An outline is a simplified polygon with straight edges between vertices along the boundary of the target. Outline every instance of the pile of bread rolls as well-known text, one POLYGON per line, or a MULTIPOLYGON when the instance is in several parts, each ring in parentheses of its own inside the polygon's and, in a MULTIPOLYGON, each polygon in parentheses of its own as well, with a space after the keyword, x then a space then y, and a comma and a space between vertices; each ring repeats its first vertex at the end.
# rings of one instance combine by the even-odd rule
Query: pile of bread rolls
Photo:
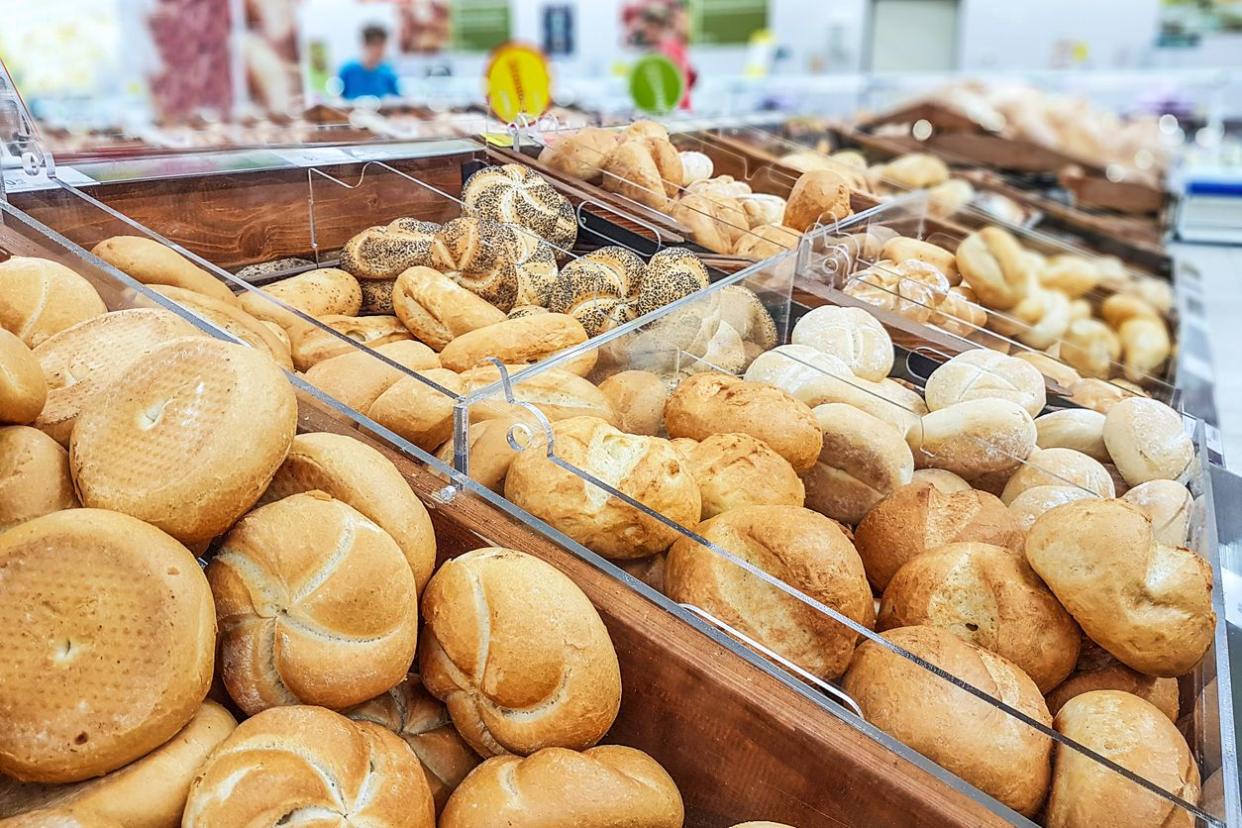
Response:
MULTIPOLYGON (((352 436, 296 432, 299 404, 280 364, 262 348, 213 339, 169 309, 108 310, 88 280, 52 261, 15 258, 0 265, 0 583, 0 824, 8 826, 191 826, 315 824, 460 828, 464 826, 621 825, 680 828, 685 812, 676 784, 655 760, 633 747, 598 745, 619 712, 622 682, 617 656, 600 615, 577 586, 552 566, 516 550, 485 547, 437 565, 436 539, 427 511, 390 459, 352 436)), ((187 306, 224 299, 193 292, 187 306)))

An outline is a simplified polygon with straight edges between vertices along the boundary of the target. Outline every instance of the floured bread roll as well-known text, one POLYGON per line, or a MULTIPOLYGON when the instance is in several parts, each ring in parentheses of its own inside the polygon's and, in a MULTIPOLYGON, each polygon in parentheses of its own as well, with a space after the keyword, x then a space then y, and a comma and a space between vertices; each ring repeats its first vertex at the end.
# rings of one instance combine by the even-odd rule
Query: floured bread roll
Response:
POLYGON ((687 187, 694 184, 711 178, 714 172, 714 165, 710 157, 701 152, 693 151, 682 151, 678 154, 682 162, 683 174, 683 182, 687 187))
POLYGON ((462 192, 463 213, 467 215, 474 215, 497 222, 513 224, 532 232, 562 251, 569 252, 576 241, 578 224, 573 205, 549 181, 529 167, 518 163, 485 167, 475 172, 465 182, 462 192))
POLYGON ((596 743, 611 727, 620 707, 621 683, 618 659, 604 624, 586 596, 567 576, 537 558, 514 550, 483 547, 448 561, 437 571, 425 591, 422 608, 427 622, 420 651, 420 670, 425 687, 446 704, 459 733, 480 755, 529 754, 546 747, 586 748, 596 743))
POLYGON ((14 256, 0 263, 0 326, 15 334, 29 347, 34 348, 53 335, 88 319, 104 314, 107 308, 91 283, 64 265, 47 259, 19 256, 14 256))
POLYGON ((825 305, 811 311, 801 318, 795 326, 790 341, 794 344, 808 346, 841 359, 855 376, 878 382, 888 376, 892 369, 895 357, 891 339, 887 331, 873 316, 863 309, 825 305))

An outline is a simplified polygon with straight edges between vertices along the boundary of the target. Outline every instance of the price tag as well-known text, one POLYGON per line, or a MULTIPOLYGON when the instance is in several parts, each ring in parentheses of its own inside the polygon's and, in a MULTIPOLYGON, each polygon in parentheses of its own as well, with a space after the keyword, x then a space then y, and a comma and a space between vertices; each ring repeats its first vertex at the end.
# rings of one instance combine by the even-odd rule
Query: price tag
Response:
POLYGON ((546 56, 537 48, 524 44, 510 42, 498 47, 492 54, 485 72, 485 79, 489 109, 503 122, 513 122, 523 115, 529 118, 539 118, 550 106, 551 76, 546 56))
POLYGON ((276 151, 276 154, 284 160, 296 166, 304 168, 345 164, 353 163, 354 159, 342 149, 329 147, 322 148, 302 148, 276 151))
POLYGON ((636 108, 642 111, 655 114, 663 114, 672 111, 681 101, 685 86, 685 80, 681 71, 667 56, 656 54, 641 57, 634 65, 629 75, 629 89, 636 108))

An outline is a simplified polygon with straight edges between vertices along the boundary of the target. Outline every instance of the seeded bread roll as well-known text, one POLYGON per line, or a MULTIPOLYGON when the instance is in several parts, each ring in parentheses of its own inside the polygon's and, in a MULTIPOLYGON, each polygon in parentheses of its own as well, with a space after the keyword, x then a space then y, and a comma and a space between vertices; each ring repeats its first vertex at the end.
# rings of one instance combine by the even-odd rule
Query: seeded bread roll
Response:
POLYGON ((91 283, 64 265, 47 259, 19 256, 14 256, 0 263, 0 326, 14 334, 32 349, 55 334, 86 320, 104 314, 107 308, 91 283))
POLYGON ((1038 518, 1027 534, 1025 552, 1029 562, 1088 635, 1124 664, 1151 676, 1180 676, 1193 669, 1210 645, 1215 622, 1211 601, 1212 578, 1209 564, 1188 549, 1157 543, 1150 519, 1137 508, 1121 500, 1082 500, 1059 506, 1038 518))
POLYGON ((550 311, 571 315, 583 325, 589 336, 594 336, 613 326, 612 322, 626 312, 619 308, 639 286, 645 265, 638 256, 625 248, 609 246, 591 252, 569 263, 564 267, 545 302, 550 311))
POLYGON ((956 255, 956 262, 963 279, 975 292, 982 303, 997 310, 1006 310, 1014 307, 1030 292, 1036 281, 1034 272, 1019 242, 1007 231, 998 227, 987 227, 968 236, 959 244, 956 255))
MULTIPOLYGON (((670 549, 665 574, 666 592, 674 601, 693 604, 753 638, 809 672, 828 679, 838 678, 850 662, 858 634, 803 602, 783 592, 691 538, 682 538, 670 549)), ((868 628, 874 628, 874 605, 859 556, 844 531, 834 521, 807 509, 789 506, 749 506, 733 509, 700 524, 695 532, 721 549, 753 565, 868 628)))
POLYGON ((933 412, 966 400, 1001 399, 1017 403, 1032 417, 1038 416, 1046 403, 1045 383, 1043 377, 1036 368, 1027 362, 987 349, 971 349, 955 356, 934 370, 926 383, 926 403, 933 412))
POLYGON ((1001 495, 1002 501, 1008 505, 1026 490, 1041 486, 1064 486, 1083 489, 1097 497, 1110 498, 1115 496, 1115 489, 1111 477, 1102 464, 1080 452, 1065 448, 1037 449, 1030 453, 1025 464, 1009 478, 1001 495))
MULTIPOLYGON (((483 547, 442 564, 427 587, 422 606, 427 621, 420 653, 421 676, 427 690, 445 702, 460 735, 483 757, 511 753, 526 755, 547 747, 564 747, 580 750, 595 744, 610 728, 620 708, 621 678, 616 654, 599 614, 581 590, 565 575, 537 558, 514 550, 483 547)), ((454 810, 450 801, 445 817, 454 810)))
POLYGON ((1172 408, 1155 400, 1135 397, 1120 401, 1108 410, 1103 431, 1104 442, 1114 463, 1127 482, 1132 486, 1156 479, 1180 480, 1187 475, 1194 457, 1194 445, 1185 432, 1181 418, 1172 408))
POLYGON ((914 468, 913 456, 902 434, 889 424, 849 405, 835 403, 818 406, 813 410, 823 436, 823 447, 815 464, 803 477, 806 487, 806 506, 844 524, 857 525, 875 504, 898 488, 911 482, 914 468))
POLYGON ((745 434, 722 434, 710 436, 694 445, 686 454, 694 478, 698 484, 702 500, 702 521, 732 509, 754 505, 773 505, 802 506, 806 498, 805 486, 788 462, 760 440, 745 434))
POLYGON ((345 405, 366 415, 377 398, 408 374, 380 360, 377 354, 415 373, 440 368, 439 357, 425 344, 412 340, 400 340, 366 350, 358 349, 317 362, 304 375, 310 383, 345 405))
POLYGON ((33 422, 43 410, 48 394, 47 383, 38 360, 26 345, 15 335, 0 327, 0 424, 27 424, 33 422))
POLYGON ((1138 485, 1125 492, 1121 499, 1139 508, 1152 522, 1153 532, 1157 542, 1175 546, 1189 546, 1189 523, 1194 504, 1192 496, 1186 486, 1171 480, 1153 480, 1138 485))
POLYGON ((432 265, 432 242, 440 226, 434 223, 411 219, 399 219, 385 226, 370 227, 350 239, 341 252, 340 260, 341 268, 361 280, 393 280, 402 272, 411 267, 432 265))
POLYGON ((359 283, 362 300, 359 311, 359 315, 394 315, 392 296, 395 285, 395 280, 364 280, 359 283))
POLYGON ((430 266, 505 313, 516 303, 519 290, 518 278, 514 260, 514 244, 512 230, 497 222, 477 217, 462 217, 448 222, 435 235, 430 266))
POLYGON ((803 233, 820 224, 832 224, 854 214, 850 202, 850 189, 846 180, 836 171, 824 169, 805 172, 796 181, 790 193, 784 214, 784 224, 803 233))
POLYGON ((328 315, 319 318, 319 322, 337 332, 338 336, 314 326, 295 331, 292 337, 292 356, 295 367, 300 371, 307 371, 319 362, 356 351, 359 344, 371 349, 394 342, 412 339, 411 334, 396 316, 357 317, 338 315, 328 315))
POLYGON ((571 251, 577 236, 577 220, 571 203, 546 179, 530 168, 520 164, 505 164, 482 168, 471 175, 463 186, 462 201, 465 214, 478 216, 495 221, 518 225, 534 233, 563 251, 571 251))
POLYGON ((257 319, 275 322, 292 335, 312 325, 286 308, 275 303, 272 299, 315 318, 330 315, 356 316, 360 311, 363 299, 359 281, 345 270, 334 268, 320 268, 262 286, 263 294, 256 291, 245 291, 237 297, 242 309, 257 319))
POLYGON ((1071 408, 1052 412, 1035 418, 1038 447, 1042 449, 1060 448, 1078 451, 1102 463, 1110 462, 1111 458, 1104 443, 1103 434, 1105 415, 1089 409, 1071 408))
POLYGON ((0 533, 25 521, 51 513, 79 506, 70 473, 67 451, 54 440, 39 430, 24 426, 0 427, 0 533))
POLYGON ((874 381, 885 379, 893 368, 894 354, 892 341, 884 327, 868 312, 860 308, 829 306, 821 306, 804 315, 795 326, 790 339, 791 343, 809 346, 841 359, 855 376, 874 381))
POLYGON ((912 449, 917 466, 946 469, 972 481, 991 474, 1001 474, 1006 476, 1026 459, 1034 448, 1037 434, 1033 420, 1026 410, 1014 402, 998 399, 978 399, 956 403, 924 415, 917 426, 911 428, 906 437, 912 449))
MULTIPOLYGON (((599 554, 614 558, 638 558, 664 551, 678 536, 677 532, 548 458, 542 434, 537 431, 529 446, 515 458, 508 471, 504 490, 507 498, 599 554)), ((695 526, 701 515, 701 495, 690 467, 665 439, 624 434, 596 417, 574 417, 551 425, 557 458, 591 475, 682 526, 695 526)))
POLYGON ((642 274, 633 303, 636 315, 643 316, 707 287, 709 283, 709 276, 702 262, 695 254, 682 248, 666 247, 651 257, 642 274))
POLYGON ((669 395, 669 390, 664 380, 656 374, 645 371, 624 371, 610 377, 599 384, 598 389, 608 400, 616 416, 618 426, 623 432, 647 436, 657 436, 663 430, 663 411, 669 395))
POLYGON ((187 289, 216 299, 234 304, 238 301, 228 285, 167 246, 152 239, 136 236, 115 236, 100 242, 92 249, 92 253, 143 284, 152 285, 167 285, 187 289))
POLYGON ((396 281, 392 298, 394 312, 409 331, 420 340, 438 351, 458 336, 505 320, 505 313, 437 271, 426 267, 414 267, 402 272, 396 281))
MULTIPOLYGON (((864 718, 877 727, 1027 817, 1038 813, 1050 783, 1051 739, 1011 715, 943 679, 906 658, 870 641, 861 645, 842 682, 842 689, 860 705, 864 718)), ((1006 659, 963 641, 948 631, 924 625, 889 630, 885 639, 1047 726, 1053 721, 1035 683, 1018 667, 1006 659)))
POLYGON ((293 366, 289 345, 274 332, 244 310, 236 303, 223 301, 185 289, 169 286, 152 286, 154 291, 163 295, 218 328, 230 334, 247 345, 267 355, 283 368, 291 370, 293 366))

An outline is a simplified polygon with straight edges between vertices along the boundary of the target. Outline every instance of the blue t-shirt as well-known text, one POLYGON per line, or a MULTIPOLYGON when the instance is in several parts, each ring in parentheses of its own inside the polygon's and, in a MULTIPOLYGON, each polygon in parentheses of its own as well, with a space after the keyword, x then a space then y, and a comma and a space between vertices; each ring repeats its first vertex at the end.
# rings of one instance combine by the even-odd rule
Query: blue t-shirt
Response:
POLYGON ((346 63, 340 70, 339 75, 342 85, 342 97, 348 99, 364 96, 381 97, 391 95, 398 95, 397 80, 395 73, 388 63, 381 63, 373 69, 368 69, 357 60, 346 63))

